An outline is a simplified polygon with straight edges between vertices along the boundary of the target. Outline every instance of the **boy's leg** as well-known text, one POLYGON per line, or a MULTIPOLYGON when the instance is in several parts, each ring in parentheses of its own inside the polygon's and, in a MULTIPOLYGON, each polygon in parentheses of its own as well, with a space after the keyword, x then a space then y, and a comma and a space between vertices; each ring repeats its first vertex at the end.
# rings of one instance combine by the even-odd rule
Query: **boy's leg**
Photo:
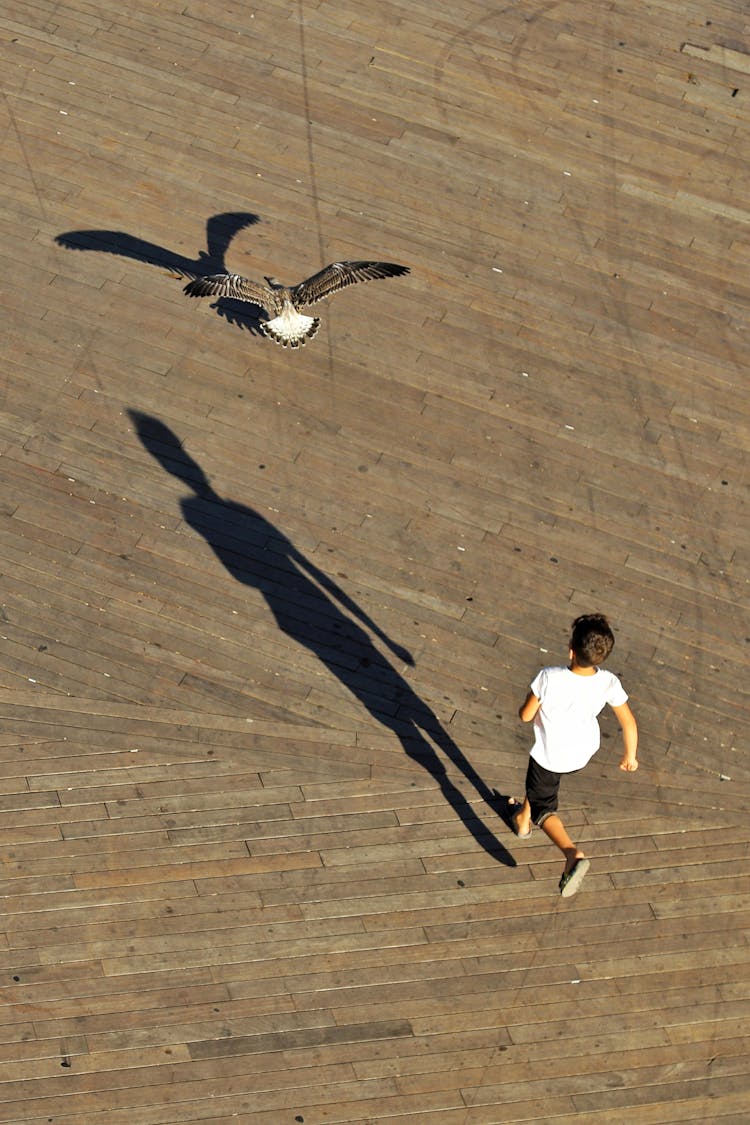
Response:
POLYGON ((571 839, 560 818, 555 812, 544 818, 540 826, 553 843, 562 851, 566 858, 565 872, 567 873, 574 867, 577 860, 584 858, 584 853, 571 839))
POLYGON ((513 815, 514 827, 518 835, 525 835, 524 827, 536 823, 565 856, 565 865, 559 888, 562 895, 567 897, 577 892, 590 865, 583 852, 571 839, 557 812, 559 787, 561 775, 547 770, 530 757, 526 780, 526 800, 513 815))
POLYGON ((533 822, 539 823, 540 816, 557 808, 556 794, 560 776, 545 770, 530 756, 527 769, 525 783, 525 796, 522 802, 514 798, 510 798, 510 811, 512 827, 517 837, 524 838, 530 836, 533 822))
POLYGON ((520 838, 525 838, 531 834, 531 808, 528 797, 525 797, 522 803, 513 798, 511 800, 511 820, 515 834, 520 838))
POLYGON ((532 823, 541 827, 545 819, 557 811, 560 774, 551 772, 530 757, 528 764, 525 782, 525 799, 519 806, 518 812, 513 814, 513 821, 517 834, 524 835, 531 830, 532 823))
POLYGON ((585 857, 583 852, 570 838, 561 820, 557 814, 551 814, 542 821, 541 828, 550 839, 563 853, 566 859, 564 870, 559 883, 559 889, 564 898, 575 894, 579 889, 590 866, 590 861, 585 857))
POLYGON ((577 893, 590 866, 590 861, 585 857, 583 852, 570 838, 559 816, 553 814, 545 818, 541 826, 552 842, 562 851, 566 858, 564 870, 559 883, 559 889, 563 897, 568 897, 577 893))

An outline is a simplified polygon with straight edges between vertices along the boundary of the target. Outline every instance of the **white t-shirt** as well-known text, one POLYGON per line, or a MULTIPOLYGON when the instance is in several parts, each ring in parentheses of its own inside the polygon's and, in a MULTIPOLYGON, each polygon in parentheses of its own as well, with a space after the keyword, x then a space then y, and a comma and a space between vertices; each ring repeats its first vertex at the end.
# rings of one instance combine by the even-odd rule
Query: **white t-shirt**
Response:
POLYGON ((531 690, 542 703, 534 719, 535 741, 530 754, 543 767, 557 773, 568 773, 582 768, 598 750, 600 743, 600 731, 597 717, 606 703, 615 708, 625 703, 628 697, 616 675, 600 667, 591 675, 580 675, 564 667, 548 667, 541 670, 531 684, 531 690))

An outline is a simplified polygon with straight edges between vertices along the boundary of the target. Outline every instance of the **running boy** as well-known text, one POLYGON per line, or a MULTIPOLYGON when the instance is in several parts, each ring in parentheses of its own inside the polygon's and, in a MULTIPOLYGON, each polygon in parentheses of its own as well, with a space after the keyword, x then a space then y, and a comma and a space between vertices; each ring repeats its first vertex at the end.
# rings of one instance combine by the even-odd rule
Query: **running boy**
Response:
POLYGON ((557 812, 561 775, 581 770, 600 747, 600 731, 597 717, 606 703, 612 707, 623 733, 624 751, 619 769, 630 772, 638 769, 637 751, 638 733, 635 719, 627 702, 628 698, 617 676, 601 667, 613 648, 614 636, 606 618, 598 613, 578 617, 572 624, 568 667, 545 667, 538 673, 518 714, 524 722, 534 722, 535 736, 526 777, 526 796, 523 803, 511 798, 511 813, 514 832, 520 839, 530 836, 533 821, 566 856, 565 868, 559 884, 560 893, 567 898, 577 892, 590 865, 583 852, 570 838, 557 812))

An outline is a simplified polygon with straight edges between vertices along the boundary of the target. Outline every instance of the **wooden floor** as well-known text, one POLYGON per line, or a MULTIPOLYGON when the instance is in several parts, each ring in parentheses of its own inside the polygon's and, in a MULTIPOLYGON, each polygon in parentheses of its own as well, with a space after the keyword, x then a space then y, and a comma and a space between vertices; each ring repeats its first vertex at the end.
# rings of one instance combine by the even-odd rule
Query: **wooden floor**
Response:
POLYGON ((0 1028, 0 1123, 96 1125, 397 1123, 403 1125, 744 1123, 750 1101, 750 918, 748 705, 750 254, 750 21, 741 3, 439 0, 265 0, 257 5, 213 0, 3 0, 2 13, 0 528, 0 802, 2 1013, 0 1028), (593 608, 610 614, 618 642, 609 666, 622 677, 641 727, 641 771, 620 773, 617 724, 603 715, 603 751, 562 789, 564 820, 593 863, 579 896, 559 898, 561 858, 541 832, 521 844, 505 824, 507 796, 521 792, 530 736, 516 712, 538 667, 566 660, 570 619, 593 608), (185 279, 226 270, 296 282, 340 258, 379 258, 409 265, 409 276, 347 290, 322 307, 318 338, 293 353, 262 337, 247 305, 186 299, 185 279))

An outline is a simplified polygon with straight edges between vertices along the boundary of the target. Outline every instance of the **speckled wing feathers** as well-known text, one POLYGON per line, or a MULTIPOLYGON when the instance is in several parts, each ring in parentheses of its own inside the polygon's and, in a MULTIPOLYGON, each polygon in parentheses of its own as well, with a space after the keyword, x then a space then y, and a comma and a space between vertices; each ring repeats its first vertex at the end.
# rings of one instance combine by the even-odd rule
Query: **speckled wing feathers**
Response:
POLYGON ((358 261, 345 261, 330 264, 314 275, 291 289, 292 299, 297 308, 308 306, 345 287, 360 282, 403 275, 410 272, 408 267, 386 262, 358 261))
POLYGON ((273 291, 268 287, 251 281, 241 275, 231 274, 219 274, 196 279, 184 287, 184 291, 187 295, 197 297, 212 296, 233 298, 253 303, 262 308, 272 317, 280 311, 280 307, 273 291))

